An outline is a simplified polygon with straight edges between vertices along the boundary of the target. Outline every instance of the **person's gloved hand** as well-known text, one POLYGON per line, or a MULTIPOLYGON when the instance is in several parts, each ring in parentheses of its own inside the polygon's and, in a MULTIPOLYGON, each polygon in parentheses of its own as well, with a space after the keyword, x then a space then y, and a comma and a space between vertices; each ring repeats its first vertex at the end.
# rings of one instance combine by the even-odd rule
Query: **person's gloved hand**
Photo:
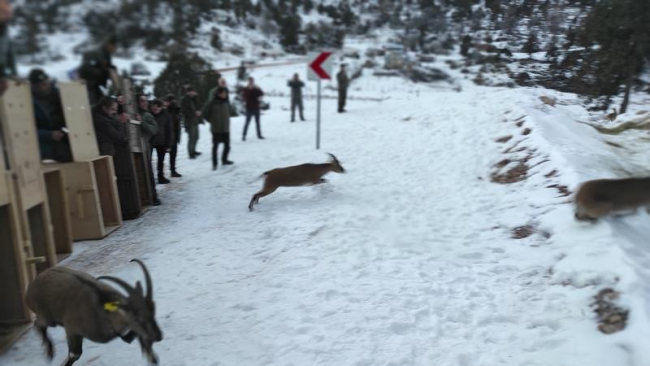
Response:
POLYGON ((51 135, 53 140, 58 142, 59 141, 63 140, 64 136, 65 138, 65 133, 59 130, 55 130, 54 132, 53 130, 51 135))

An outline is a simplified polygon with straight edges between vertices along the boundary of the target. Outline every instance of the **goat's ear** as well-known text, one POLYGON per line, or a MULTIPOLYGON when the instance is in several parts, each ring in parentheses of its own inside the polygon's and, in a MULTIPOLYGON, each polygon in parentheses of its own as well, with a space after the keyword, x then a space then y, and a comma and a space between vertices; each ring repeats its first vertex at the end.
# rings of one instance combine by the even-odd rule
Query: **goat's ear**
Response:
POLYGON ((118 294, 117 292, 109 291, 105 291, 100 289, 97 293, 98 295, 98 299, 101 304, 108 304, 119 303, 122 299, 118 294))
POLYGON ((137 281, 136 284, 135 288, 136 292, 140 294, 140 295, 144 297, 144 293, 143 288, 140 281, 137 281))

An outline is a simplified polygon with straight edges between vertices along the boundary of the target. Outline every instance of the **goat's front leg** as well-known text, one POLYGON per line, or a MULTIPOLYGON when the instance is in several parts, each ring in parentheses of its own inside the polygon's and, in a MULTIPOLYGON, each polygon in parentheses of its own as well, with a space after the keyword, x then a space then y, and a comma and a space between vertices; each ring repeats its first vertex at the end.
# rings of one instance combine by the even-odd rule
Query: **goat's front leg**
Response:
POLYGON ((253 205, 259 203, 259 199, 272 193, 277 189, 277 187, 273 188, 265 186, 262 190, 254 195, 249 205, 249 210, 252 211, 253 209, 253 205))
POLYGON ((313 180, 310 181, 311 185, 317 185, 325 183, 327 183, 327 180, 323 178, 317 178, 313 180))
POLYGON ((129 344, 132 343, 132 342, 135 338, 137 336, 135 332, 131 331, 128 332, 128 333, 120 337, 123 341, 129 344))
POLYGON ((69 349, 69 353, 68 357, 62 366, 71 366, 81 357, 82 351, 82 347, 83 337, 76 335, 67 335, 67 340, 69 349))

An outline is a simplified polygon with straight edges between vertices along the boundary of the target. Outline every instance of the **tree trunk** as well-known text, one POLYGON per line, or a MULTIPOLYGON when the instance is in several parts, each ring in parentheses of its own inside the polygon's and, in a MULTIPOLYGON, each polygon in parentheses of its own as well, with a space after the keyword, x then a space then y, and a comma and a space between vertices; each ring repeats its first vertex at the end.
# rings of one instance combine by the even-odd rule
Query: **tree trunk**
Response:
POLYGON ((634 62, 632 67, 630 67, 628 76, 626 79, 625 85, 624 96, 623 101, 620 108, 620 114, 625 114, 629 103, 629 99, 632 87, 634 83, 635 71, 634 62))
POLYGON ((630 93, 632 86, 632 77, 629 77, 627 83, 626 81, 624 96, 623 101, 620 108, 620 113, 623 114, 625 113, 629 103, 629 99, 630 93))

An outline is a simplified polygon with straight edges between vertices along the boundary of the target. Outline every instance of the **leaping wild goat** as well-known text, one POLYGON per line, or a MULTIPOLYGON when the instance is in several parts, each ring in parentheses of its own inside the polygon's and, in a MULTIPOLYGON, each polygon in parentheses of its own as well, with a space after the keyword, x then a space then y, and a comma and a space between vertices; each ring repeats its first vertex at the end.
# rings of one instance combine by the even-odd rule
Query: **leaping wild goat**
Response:
POLYGON ((621 214, 635 211, 639 207, 645 206, 647 211, 650 207, 650 178, 628 178, 626 179, 610 179, 594 180, 583 183, 576 193, 574 201, 576 206, 575 211, 575 218, 579 220, 596 220, 610 214, 621 214))
POLYGON ((253 206, 258 203, 260 198, 268 195, 274 192, 278 187, 290 187, 321 184, 327 182, 322 177, 329 172, 344 173, 345 169, 341 165, 336 157, 332 154, 328 154, 330 157, 330 162, 322 164, 315 164, 311 163, 281 168, 277 168, 263 173, 264 181, 263 188, 252 197, 248 207, 251 212, 253 210, 253 206))
POLYGON ((155 304, 153 300, 153 290, 151 277, 144 263, 137 259, 133 259, 143 270, 147 288, 145 294, 139 281, 133 287, 121 279, 109 276, 94 277, 86 273, 62 267, 51 268, 39 274, 29 287, 27 293, 27 304, 36 315, 35 326, 42 337, 49 358, 53 359, 54 351, 52 343, 47 334, 47 327, 64 326, 69 350, 69 355, 62 366, 70 366, 78 360, 82 353, 82 342, 84 338, 99 343, 106 343, 118 337, 130 344, 137 336, 142 350, 150 364, 158 364, 158 358, 152 348, 153 343, 161 341, 163 337, 162 333, 155 319, 155 304), (126 296, 100 280, 111 281, 123 288, 127 294, 126 296))

